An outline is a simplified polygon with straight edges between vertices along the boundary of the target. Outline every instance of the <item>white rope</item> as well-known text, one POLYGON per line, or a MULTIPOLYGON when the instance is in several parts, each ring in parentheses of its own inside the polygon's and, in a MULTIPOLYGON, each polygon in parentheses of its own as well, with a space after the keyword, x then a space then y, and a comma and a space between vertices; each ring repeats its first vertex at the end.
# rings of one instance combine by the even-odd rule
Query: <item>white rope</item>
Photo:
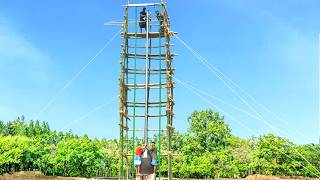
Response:
MULTIPOLYGON (((311 138, 307 136, 289 123, 289 122, 282 118, 278 115, 262 104, 260 103, 252 96, 247 92, 231 79, 228 77, 217 68, 200 55, 183 41, 181 38, 177 37, 178 40, 186 46, 188 46, 187 48, 197 57, 201 58, 201 62, 211 71, 231 90, 230 88, 231 88, 228 84, 223 78, 224 78, 237 88, 246 96, 250 99, 257 105, 263 109, 271 115, 292 129, 297 133, 307 139, 311 139, 311 138), (208 67, 209 65, 211 68, 208 67)), ((283 134, 287 136, 290 136, 285 132, 280 129, 273 126, 274 127, 270 129, 275 129, 283 134)), ((260 116, 259 118, 263 118, 262 121, 266 121, 265 120, 264 118, 260 116)), ((312 147, 313 150, 318 151, 316 148, 312 147)), ((260 121, 260 119, 254 118, 256 119, 260 121)), ((252 117, 252 113, 251 115, 247 114, 252 117)), ((320 115, 319 116, 319 121, 320 121, 320 115)), ((320 114, 320 110, 319 109, 319 114, 320 114)), ((268 123, 269 124, 268 126, 272 125, 268 123)), ((234 91, 232 90, 232 92, 236 92, 234 91)), ((254 111, 257 113, 255 109, 254 111)), ((320 122, 319 122, 319 126, 320 126, 320 122)), ((319 47, 320 49, 320 44, 319 47)), ((319 134, 320 136, 320 131, 319 134)))
MULTIPOLYGON (((246 96, 250 99, 256 104, 274 117, 279 120, 283 123, 302 136, 307 139, 310 139, 311 141, 311 138, 306 136, 306 135, 293 126, 289 122, 282 118, 280 116, 273 112, 268 108, 264 105, 259 102, 252 96, 246 91, 242 88, 235 82, 227 76, 216 67, 213 65, 199 54, 189 46, 180 38, 176 35, 175 36, 176 38, 191 51, 196 57, 201 59, 201 62, 205 64, 205 66, 217 76, 234 94, 236 92, 230 87, 230 85, 222 78, 224 78, 237 88, 246 96)), ((235 94, 238 98, 242 99, 237 95, 238 93, 235 94)), ((319 53, 320 51, 320 44, 319 46, 319 53)), ((320 128, 320 122, 319 123, 319 130, 320 128)), ((319 40, 320 38, 320 33, 319 35, 319 40)), ((320 121, 320 117, 319 116, 319 121, 320 121)), ((246 104, 248 103, 243 102, 246 104)), ((319 111, 320 113, 320 108, 319 111)), ((252 110, 255 111, 257 110, 252 110)), ((320 131, 319 134, 320 136, 320 131)))
MULTIPOLYGON (((234 109, 247 115, 254 119, 261 121, 261 119, 255 115, 245 110, 234 105, 223 100, 222 99, 215 96, 197 88, 194 86, 192 86, 192 85, 185 82, 183 82, 185 84, 195 90, 201 93, 202 94, 203 94, 216 100, 224 104, 233 108, 234 109)), ((287 136, 291 136, 293 138, 294 136, 287 134, 289 133, 284 132, 282 133, 286 135, 287 136)), ((175 79, 181 83, 182 83, 182 81, 176 78, 176 77, 172 77, 175 79)), ((281 129, 274 127, 279 131, 281 131, 281 129)))
POLYGON ((118 36, 121 31, 121 29, 113 35, 96 54, 89 62, 85 65, 63 86, 56 95, 52 97, 50 101, 36 114, 33 119, 37 119, 53 104, 64 92, 80 75, 91 63, 92 61, 96 59, 96 57, 100 55, 109 44, 118 36))
MULTIPOLYGON (((223 100, 222 99, 215 96, 197 88, 189 83, 183 82, 176 77, 173 77, 177 82, 182 83, 184 83, 184 85, 188 86, 198 92, 202 94, 212 98, 226 105, 231 107, 236 110, 245 114, 254 119, 259 120, 261 120, 258 117, 247 111, 234 105, 223 100)), ((313 146, 309 147, 316 151, 320 151, 313 146)), ((287 134, 286 133, 287 136, 291 136, 292 139, 294 136, 287 134)), ((270 112, 268 113, 272 113, 274 112, 270 112)), ((273 115, 277 116, 276 114, 273 115)), ((267 112, 267 109, 266 110, 267 112)))
POLYGON ((271 128, 276 133, 278 132, 274 130, 278 128, 276 128, 272 126, 269 122, 265 121, 261 114, 256 111, 253 107, 232 88, 218 73, 207 64, 205 62, 203 57, 201 56, 189 46, 181 39, 176 35, 175 36, 181 43, 186 46, 188 50, 192 52, 192 54, 206 66, 210 71, 214 73, 214 75, 220 79, 229 90, 245 104, 251 110, 257 115, 262 122, 271 128))
MULTIPOLYGON (((203 100, 212 106, 217 110, 222 113, 226 115, 232 120, 239 124, 239 125, 243 127, 249 131, 253 134, 257 134, 250 128, 234 118, 235 117, 220 108, 214 104, 206 98, 204 97, 193 89, 190 88, 192 87, 189 87, 183 82, 174 77, 176 80, 186 88, 191 91, 198 96, 203 100)), ((280 152, 289 158, 294 161, 294 159, 288 155, 283 151, 280 149, 278 149, 280 152)), ((319 176, 309 169, 307 167, 306 169, 317 177, 319 178, 320 176, 319 176)), ((277 148, 269 142, 268 141, 264 141, 267 143, 271 146, 275 148, 277 148)), ((317 170, 311 163, 310 165, 317 171, 317 170)), ((290 144, 289 142, 285 140, 287 144, 291 145, 290 144)), ((301 164, 300 161, 299 164, 301 164)), ((306 172, 304 169, 303 170, 306 172)))
POLYGON ((228 106, 229 106, 238 111, 248 115, 249 116, 255 119, 259 118, 258 117, 247 111, 232 104, 223 100, 222 99, 212 95, 202 90, 201 90, 190 84, 185 82, 182 82, 182 80, 178 79, 176 76, 172 77, 180 83, 182 83, 187 86, 191 88, 200 93, 210 97, 228 106))
POLYGON ((211 67, 223 77, 233 85, 237 88, 246 96, 251 100, 257 105, 263 109, 271 115, 282 122, 283 123, 289 127, 297 133, 305 138, 309 139, 312 140, 310 139, 312 138, 308 137, 292 125, 286 120, 282 118, 278 115, 272 111, 264 105, 256 100, 255 98, 242 88, 235 82, 223 73, 217 68, 205 59, 203 58, 207 64, 211 67))
POLYGON ((262 118, 261 114, 260 114, 239 94, 219 75, 215 70, 215 69, 208 65, 207 61, 199 54, 189 46, 181 39, 180 40, 179 36, 175 35, 174 37, 176 37, 188 50, 192 52, 192 54, 206 66, 215 76, 219 78, 230 91, 237 97, 248 107, 254 112, 256 113, 258 117, 262 118))
POLYGON ((297 133, 307 139, 311 140, 311 138, 307 136, 300 131, 292 125, 289 122, 282 118, 278 115, 273 112, 268 108, 254 99, 253 97, 248 94, 248 97, 260 107, 270 114, 274 117, 279 120, 292 129, 297 133))
MULTIPOLYGON (((180 38, 176 35, 174 35, 191 53, 207 67, 216 77, 220 79, 231 92, 236 96, 251 110, 258 116, 261 121, 274 131, 279 133, 280 134, 286 134, 281 130, 277 130, 274 126, 264 119, 264 117, 258 112, 257 112, 255 108, 251 105, 234 90, 234 89, 214 70, 218 68, 214 68, 208 64, 210 64, 209 62, 194 50, 189 46, 180 38)), ((285 139, 285 140, 292 149, 298 154, 310 165, 320 174, 319 170, 312 165, 308 160, 291 145, 289 141, 285 139)))
POLYGON ((234 118, 234 116, 233 116, 220 108, 214 104, 206 98, 204 97, 199 93, 193 89, 183 82, 174 77, 175 81, 176 80, 186 88, 201 98, 201 99, 209 104, 214 107, 217 111, 222 113, 230 117, 230 119, 234 120, 237 123, 252 133, 255 134, 254 131, 246 126, 242 123, 234 118))
POLYGON ((90 116, 92 114, 101 109, 110 104, 117 99, 117 95, 116 97, 114 97, 108 101, 94 108, 90 111, 76 119, 70 122, 65 126, 60 129, 59 131, 63 131, 67 129, 69 127, 76 124, 90 116))
MULTIPOLYGON (((228 77, 217 68, 209 62, 194 50, 189 46, 180 38, 176 35, 175 35, 178 40, 188 48, 191 52, 193 54, 212 72, 234 93, 236 93, 235 96, 239 97, 235 91, 233 89, 222 77, 223 77, 242 92, 245 95, 249 98, 255 103, 267 112, 285 124, 296 132, 301 135, 307 139, 311 139, 312 138, 308 137, 301 132, 287 121, 283 119, 265 106, 260 103, 253 97, 236 83, 228 77)), ((250 106, 249 108, 255 112, 263 122, 263 123, 268 125, 272 130, 276 130, 281 133, 288 136, 288 134, 282 130, 279 129, 269 123, 262 117, 260 113, 259 113, 248 103, 244 102, 245 104, 250 106)), ((314 150, 318 151, 316 148, 312 147, 314 150)), ((245 99, 241 98, 239 99, 243 100, 245 99)))

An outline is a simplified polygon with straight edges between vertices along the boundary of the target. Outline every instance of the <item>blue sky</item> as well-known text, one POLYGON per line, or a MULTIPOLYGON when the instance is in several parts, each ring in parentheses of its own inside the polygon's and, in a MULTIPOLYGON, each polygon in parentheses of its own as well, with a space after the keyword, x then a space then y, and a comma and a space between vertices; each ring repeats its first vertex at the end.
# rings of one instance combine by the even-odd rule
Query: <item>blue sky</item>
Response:
MULTIPOLYGON (((318 142, 319 135, 318 92, 318 34, 320 30, 320 2, 316 0, 301 1, 297 0, 216 0, 186 1, 179 0, 168 2, 167 6, 171 20, 172 30, 177 31, 179 36, 209 61, 263 104, 287 121, 307 137, 302 136, 261 109, 258 109, 268 122, 287 133, 286 137, 298 143, 318 142)), ((122 5, 125 1, 82 0, 78 1, 37 1, 1 0, 0 7, 0 119, 4 121, 12 120, 21 115, 25 115, 28 120, 33 118, 45 105, 99 50, 120 27, 102 26, 104 22, 122 18, 124 11, 122 5)), ((118 105, 117 100, 93 113, 89 113, 86 118, 81 118, 93 109, 115 98, 118 93, 118 81, 120 50, 120 38, 118 37, 90 65, 68 89, 38 119, 48 122, 53 129, 69 129, 78 134, 87 134, 91 137, 115 138, 118 134, 118 105), (70 126, 67 124, 80 118, 80 120, 70 126)), ((176 77, 243 109, 251 111, 235 96, 178 41, 173 38, 175 44, 174 51, 180 55, 175 59, 176 77)), ((187 118, 193 111, 212 107, 178 83, 175 90, 176 106, 176 115, 174 123, 178 131, 185 132, 188 125, 187 118)), ((225 119, 236 136, 245 137, 273 132, 266 125, 216 101, 208 99, 213 103, 234 116, 239 121, 257 133, 252 134, 225 115, 225 119)))

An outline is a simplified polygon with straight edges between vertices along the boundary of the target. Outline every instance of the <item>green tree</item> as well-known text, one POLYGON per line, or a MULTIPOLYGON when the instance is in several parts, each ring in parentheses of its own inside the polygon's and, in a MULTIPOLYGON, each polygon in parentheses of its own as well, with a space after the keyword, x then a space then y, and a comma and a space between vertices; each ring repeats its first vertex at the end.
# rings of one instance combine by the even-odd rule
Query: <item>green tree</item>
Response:
POLYGON ((313 177, 317 177, 318 174, 319 176, 320 168, 320 144, 317 145, 313 144, 310 144, 306 145, 301 145, 297 147, 298 151, 304 158, 303 158, 300 156, 298 157, 300 161, 303 165, 303 169, 298 169, 296 173, 297 175, 299 172, 299 175, 313 177))
POLYGON ((204 111, 194 111, 188 119, 189 124, 188 133, 182 136, 182 142, 179 143, 184 147, 181 147, 181 153, 182 155, 177 158, 176 162, 183 162, 182 164, 176 163, 179 168, 174 173, 179 174, 183 177, 202 178, 211 178, 217 176, 227 176, 221 173, 224 171, 222 170, 233 158, 225 149, 229 144, 228 140, 231 136, 231 132, 230 128, 226 125, 224 121, 224 117, 218 113, 211 110, 206 110, 204 111))
POLYGON ((259 136, 259 141, 257 142, 256 147, 254 154, 254 158, 253 165, 256 171, 259 173, 270 175, 292 175, 297 174, 297 170, 301 170, 303 168, 301 163, 299 161, 299 156, 292 147, 296 146, 287 140, 283 138, 271 134, 269 135, 259 136))
POLYGON ((212 151, 217 149, 218 148, 222 148, 226 147, 228 144, 227 138, 231 137, 231 131, 227 124, 225 124, 224 119, 224 117, 217 112, 213 112, 212 110, 206 110, 204 111, 196 111, 193 113, 191 115, 188 119, 189 125, 188 131, 191 135, 192 138, 198 143, 196 152, 200 152, 202 153, 206 151, 212 152, 212 151))

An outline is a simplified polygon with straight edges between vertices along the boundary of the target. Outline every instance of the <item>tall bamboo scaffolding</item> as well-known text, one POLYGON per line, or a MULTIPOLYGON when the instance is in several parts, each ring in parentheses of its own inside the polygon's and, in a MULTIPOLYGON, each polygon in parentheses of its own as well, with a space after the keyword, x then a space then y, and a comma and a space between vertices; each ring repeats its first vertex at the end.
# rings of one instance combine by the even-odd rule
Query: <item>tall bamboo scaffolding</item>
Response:
POLYGON ((170 37, 175 33, 170 31, 169 17, 164 3, 150 3, 146 4, 126 4, 122 28, 122 36, 119 83, 120 81, 119 112, 120 118, 119 123, 120 131, 119 154, 119 179, 127 179, 135 177, 135 171, 133 162, 133 158, 137 141, 143 141, 144 144, 149 144, 151 139, 156 141, 158 152, 158 176, 160 180, 160 167, 161 161, 167 158, 168 166, 167 173, 168 179, 172 180, 172 151, 171 153, 173 126, 172 121, 174 116, 173 109, 174 104, 173 93, 174 84, 172 77, 175 69, 171 67, 174 55, 170 50, 172 44, 170 44, 170 37), (143 7, 147 7, 146 31, 142 32, 138 31, 140 20, 138 20, 139 12, 143 7), (150 11, 155 9, 159 11, 161 19, 154 15, 150 11), (161 149, 161 142, 164 138, 166 142, 167 149, 161 149), (144 59, 146 64, 143 67, 139 66, 140 62, 144 59), (154 123, 152 129, 149 123, 154 123), (137 134, 142 131, 144 134, 137 134), (161 153, 162 150, 167 153, 161 153), (167 137, 163 138, 166 134, 167 137))

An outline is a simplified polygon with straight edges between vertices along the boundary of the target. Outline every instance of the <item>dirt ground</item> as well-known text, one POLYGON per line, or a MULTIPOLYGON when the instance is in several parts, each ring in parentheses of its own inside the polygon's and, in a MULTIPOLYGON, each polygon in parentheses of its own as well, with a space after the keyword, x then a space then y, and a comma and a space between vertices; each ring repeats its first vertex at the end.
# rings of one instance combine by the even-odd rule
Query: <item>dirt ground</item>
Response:
MULTIPOLYGON (((287 177, 277 176, 273 176, 257 175, 251 175, 245 178, 242 178, 242 180, 319 180, 319 178, 314 178, 298 177, 287 177)), ((220 179, 223 180, 235 180, 233 179, 220 179)))
POLYGON ((44 176, 41 172, 37 171, 21 171, 23 172, 19 172, 12 174, 5 174, 1 176, 0 175, 0 180, 65 180, 83 180, 87 178, 83 178, 67 177, 54 177, 44 176))

